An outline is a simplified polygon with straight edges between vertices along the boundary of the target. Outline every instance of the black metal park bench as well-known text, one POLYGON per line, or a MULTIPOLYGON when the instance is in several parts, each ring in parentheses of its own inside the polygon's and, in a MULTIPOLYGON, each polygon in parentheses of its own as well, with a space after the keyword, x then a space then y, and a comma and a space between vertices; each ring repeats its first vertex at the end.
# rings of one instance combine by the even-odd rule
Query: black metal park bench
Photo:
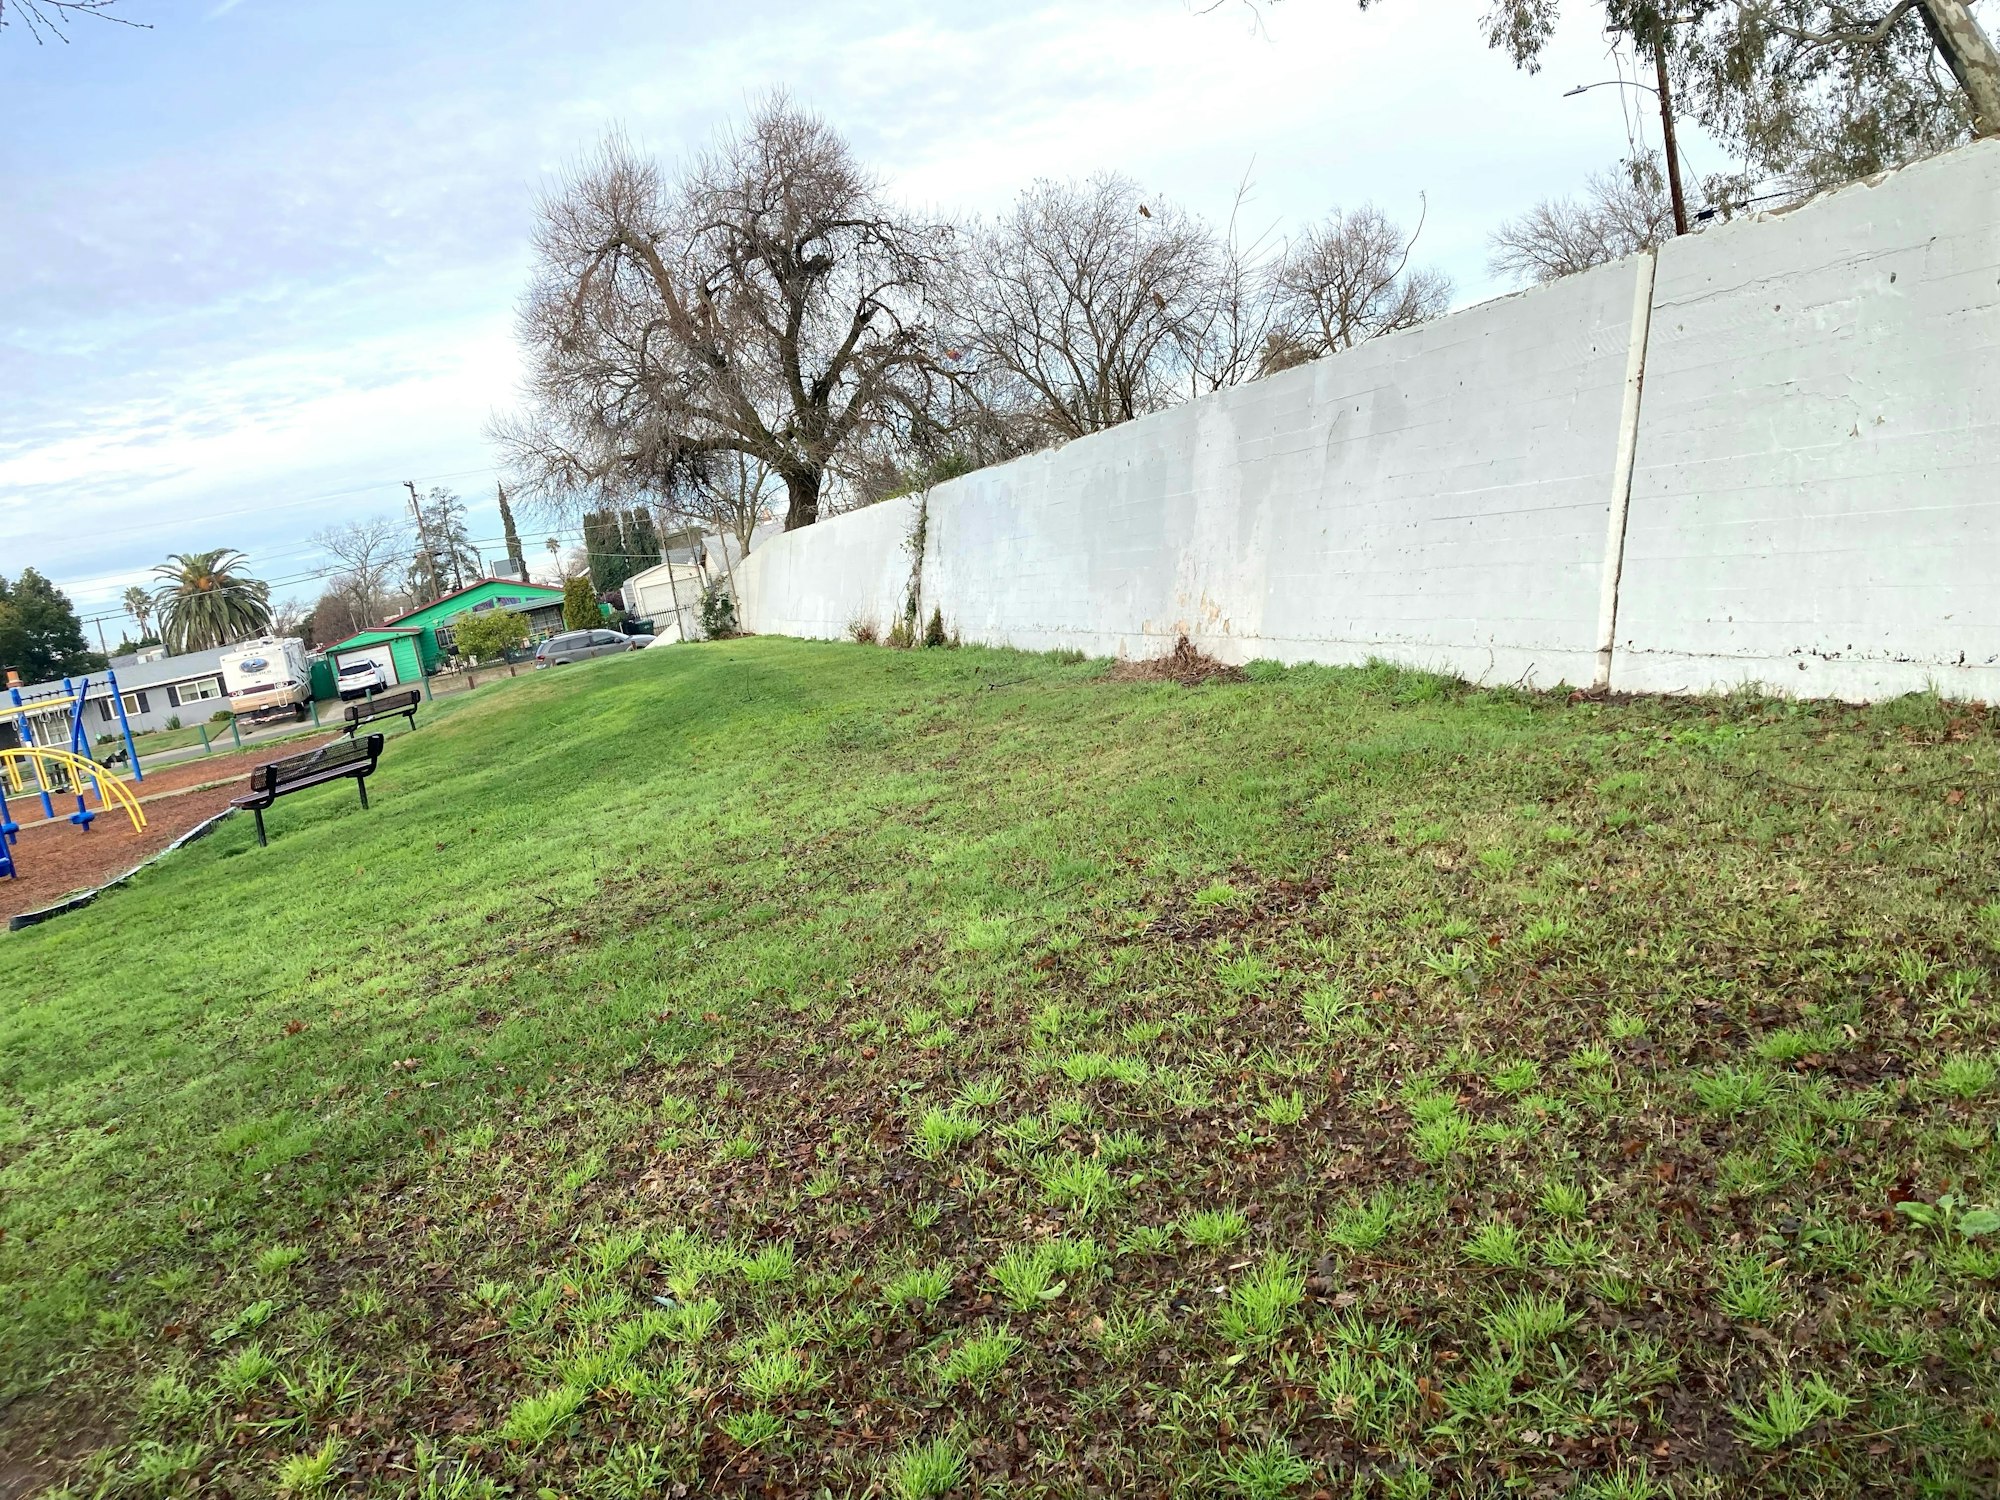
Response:
POLYGON ((415 716, 422 697, 420 690, 412 689, 401 692, 383 694, 358 702, 347 704, 343 710, 343 732, 352 737, 361 725, 378 720, 400 715, 407 719, 411 730, 415 728, 415 716))
POLYGON ((333 742, 316 750, 258 766, 251 772, 249 794, 232 799, 231 806, 253 810, 260 847, 267 845, 263 813, 279 797, 314 786, 346 778, 354 779, 364 811, 369 805, 364 781, 375 770, 385 739, 381 733, 373 733, 361 738, 333 742))

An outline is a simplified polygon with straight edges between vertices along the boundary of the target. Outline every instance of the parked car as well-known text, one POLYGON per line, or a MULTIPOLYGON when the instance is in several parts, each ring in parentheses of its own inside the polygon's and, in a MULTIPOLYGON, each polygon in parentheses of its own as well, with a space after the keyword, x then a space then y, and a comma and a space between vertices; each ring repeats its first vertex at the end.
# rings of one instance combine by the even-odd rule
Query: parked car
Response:
POLYGON ((388 684, 379 662, 365 659, 348 661, 340 666, 336 676, 337 696, 344 701, 360 698, 379 691, 388 684))
POLYGON ((643 648, 652 642, 651 636, 627 636, 611 628, 567 632, 550 638, 537 647, 535 658, 536 668, 564 665, 596 657, 643 648))

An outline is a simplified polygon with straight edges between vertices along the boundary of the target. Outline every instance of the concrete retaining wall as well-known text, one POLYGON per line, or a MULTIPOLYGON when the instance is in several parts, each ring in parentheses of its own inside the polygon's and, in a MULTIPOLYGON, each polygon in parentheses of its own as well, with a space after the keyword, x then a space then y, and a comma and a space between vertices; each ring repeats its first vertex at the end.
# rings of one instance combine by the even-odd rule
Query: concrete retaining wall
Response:
POLYGON ((743 625, 754 632, 829 639, 845 637, 852 622, 874 622, 884 635, 903 610, 914 559, 907 545, 918 514, 918 501, 905 497, 832 518, 807 529, 771 536, 736 567, 743 625))
POLYGON ((2000 142, 1986 142, 1838 192, 1786 215, 1726 225, 1667 245, 1659 255, 1638 449, 1618 606, 1613 686, 1637 691, 1698 691, 1750 682, 1801 695, 1876 698, 1925 687, 1989 700, 2000 695, 2000 170, 2000 142))
MULTIPOLYGON (((1221 659, 1397 660, 1491 683, 1607 683, 1620 689, 1698 691, 1753 682, 1782 691, 1866 698, 1937 685, 1988 698, 2000 687, 2000 594, 1989 585, 2000 550, 2000 143, 1984 142, 1788 213, 1724 226, 1664 249, 1505 299, 933 489, 926 502, 922 597, 969 641, 1155 655, 1182 633, 1221 659)), ((906 605, 919 501, 904 498, 769 540, 738 568, 746 625, 757 631, 837 638, 864 618, 885 631, 906 605)))

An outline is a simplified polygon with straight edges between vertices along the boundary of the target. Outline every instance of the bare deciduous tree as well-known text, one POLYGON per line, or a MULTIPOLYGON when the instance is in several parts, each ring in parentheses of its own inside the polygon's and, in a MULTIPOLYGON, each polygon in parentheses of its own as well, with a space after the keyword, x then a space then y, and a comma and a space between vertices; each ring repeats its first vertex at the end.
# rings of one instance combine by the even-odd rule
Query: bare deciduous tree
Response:
MULTIPOLYGON (((365 626, 381 625, 394 583, 409 559, 409 550, 405 525, 392 517, 379 516, 323 529, 311 535, 311 543, 332 558, 337 565, 328 582, 328 595, 344 596, 351 615, 365 626)), ((324 596, 316 610, 327 606, 324 596)))
POLYGON ((1190 365, 1192 394, 1198 395, 1234 385, 1272 371, 1269 361, 1279 320, 1279 305, 1273 294, 1274 275, 1283 258, 1267 252, 1270 230, 1246 242, 1240 226, 1251 188, 1247 177, 1238 190, 1225 231, 1215 240, 1209 286, 1198 318, 1184 342, 1190 365))
POLYGON ((748 551, 755 528, 772 518, 775 477, 762 461, 740 453, 729 453, 703 466, 675 491, 664 511, 679 522, 698 524, 705 532, 734 540, 738 557, 748 551))
POLYGON ((1660 244, 1673 233, 1673 216, 1660 167, 1655 158, 1643 157, 1588 177, 1585 192, 1578 197, 1542 200, 1526 213, 1507 221, 1490 236, 1489 267, 1495 274, 1526 282, 1544 283, 1660 244))
POLYGON ((143 29, 150 29, 149 24, 109 13, 118 0, 0 0, 0 31, 15 25, 22 27, 37 44, 69 41, 68 28, 77 18, 88 17, 143 29))
POLYGON ((1367 340, 1438 317, 1449 305, 1451 282, 1440 270, 1410 266, 1411 257, 1420 229, 1407 235, 1372 204, 1348 213, 1336 209, 1320 224, 1310 228, 1288 248, 1275 273, 1274 297, 1278 321, 1266 366, 1276 368, 1352 347, 1367 340))
POLYGON ((1081 182, 1039 181, 996 222, 974 230, 955 301, 961 342, 977 368, 998 385, 991 397, 1001 409, 1019 412, 1042 430, 1043 441, 1063 441, 1110 427, 1168 404, 1187 390, 1196 341, 1209 328, 1217 259, 1213 233, 1203 221, 1161 198, 1149 197, 1127 176, 1105 173, 1081 182))
POLYGON ((674 181, 616 136, 542 201, 535 241, 538 266, 519 321, 530 368, 528 414, 495 432, 536 500, 553 509, 575 494, 661 493, 689 458, 737 453, 766 466, 786 490, 788 529, 817 519, 828 474, 863 429, 922 399, 930 368, 929 295, 949 247, 946 234, 890 207, 839 136, 822 120, 777 97, 755 108, 746 127, 689 163, 674 181))
POLYGON ((272 605, 270 633, 279 638, 300 636, 308 632, 311 622, 311 612, 299 598, 288 597, 272 605))
POLYGON ((329 646, 381 622, 360 612, 350 591, 336 583, 324 591, 313 606, 308 623, 311 639, 317 647, 329 646))

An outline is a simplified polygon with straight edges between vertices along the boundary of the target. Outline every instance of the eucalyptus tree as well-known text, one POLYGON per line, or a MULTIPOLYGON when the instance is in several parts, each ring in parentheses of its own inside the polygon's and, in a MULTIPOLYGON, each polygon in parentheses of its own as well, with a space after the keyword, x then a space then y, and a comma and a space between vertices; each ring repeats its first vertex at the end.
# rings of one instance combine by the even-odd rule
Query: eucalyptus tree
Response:
MULTIPOLYGON (((1777 179, 1795 194, 1849 180, 1978 135, 2000 134, 2000 55, 1964 0, 1592 0, 1608 35, 1632 46, 1691 114, 1759 173, 1777 179)), ((1562 0, 1491 0, 1481 23, 1488 41, 1530 72, 1538 68, 1559 19, 1562 0)))

